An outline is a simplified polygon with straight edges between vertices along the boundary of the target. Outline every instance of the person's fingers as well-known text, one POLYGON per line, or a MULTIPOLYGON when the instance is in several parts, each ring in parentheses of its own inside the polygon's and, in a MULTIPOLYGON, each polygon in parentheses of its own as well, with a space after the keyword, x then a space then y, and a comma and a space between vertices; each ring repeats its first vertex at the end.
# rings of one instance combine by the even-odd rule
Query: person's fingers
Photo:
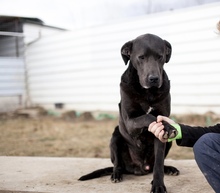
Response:
POLYGON ((152 122, 149 126, 148 131, 152 132, 155 136, 155 132, 157 135, 164 127, 161 122, 157 123, 158 122, 152 122))
POLYGON ((163 129, 159 134, 158 138, 159 138, 160 141, 165 143, 166 141, 167 143, 167 139, 163 139, 165 138, 163 137, 165 132, 163 129))
POLYGON ((151 131, 155 125, 156 124, 158 123, 155 121, 153 122, 149 125, 148 130, 149 132, 153 132, 151 131))
POLYGON ((153 122, 149 125, 148 130, 148 131, 154 134, 156 138, 157 137, 161 142, 168 142, 166 141, 168 140, 163 138, 164 132, 164 125, 160 122, 153 122))
POLYGON ((153 132, 156 137, 159 138, 159 136, 160 132, 164 129, 164 125, 163 125, 159 123, 158 123, 154 126, 153 130, 154 128, 153 132))

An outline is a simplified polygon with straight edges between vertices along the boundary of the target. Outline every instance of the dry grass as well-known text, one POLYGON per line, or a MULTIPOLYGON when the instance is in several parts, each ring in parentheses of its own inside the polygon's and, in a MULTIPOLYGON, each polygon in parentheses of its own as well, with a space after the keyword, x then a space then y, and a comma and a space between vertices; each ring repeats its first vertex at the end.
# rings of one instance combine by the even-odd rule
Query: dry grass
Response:
MULTIPOLYGON (((94 120, 85 121, 81 120, 67 120, 48 116, 44 116, 36 119, 24 118, 19 117, 15 118, 0 118, 0 155, 13 156, 41 156, 85 157, 100 157, 105 158, 109 157, 109 142, 113 131, 118 122, 117 120, 104 120, 100 121, 94 120)), ((190 116, 173 117, 178 122, 197 125, 202 125, 213 124, 218 120, 211 118, 214 116, 206 115, 202 116, 198 115, 188 115, 190 116)), ((168 157, 175 159, 188 159, 193 158, 193 153, 191 148, 177 147, 174 142, 168 157)))
POLYGON ((41 118, 37 120, 22 118, 3 120, 0 121, 0 155, 23 156, 56 156, 91 157, 108 157, 109 155, 108 145, 114 125, 116 125, 116 121, 88 121, 82 122, 74 121, 76 122, 65 121, 61 119, 56 119, 47 117, 45 118, 41 118))

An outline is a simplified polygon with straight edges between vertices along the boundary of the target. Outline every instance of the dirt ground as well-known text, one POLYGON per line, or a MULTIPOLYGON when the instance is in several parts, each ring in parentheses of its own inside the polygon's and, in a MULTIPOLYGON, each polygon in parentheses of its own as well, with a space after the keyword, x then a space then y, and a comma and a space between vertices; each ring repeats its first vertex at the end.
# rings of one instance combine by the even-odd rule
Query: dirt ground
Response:
MULTIPOLYGON (((21 113, 17 112, 9 114, 0 114, 0 156, 30 156, 63 157, 84 157, 109 158, 109 142, 114 128, 118 123, 117 117, 106 114, 99 115, 95 120, 91 113, 84 113, 79 116, 73 111, 66 113, 61 116, 59 116, 37 109, 37 114, 36 111, 33 117, 33 113, 21 113)), ((175 121, 192 125, 212 125, 220 121, 220 117, 212 113, 207 113, 203 115, 189 115, 179 116, 173 115, 171 116, 175 121)), ((177 147, 173 142, 173 146, 167 158, 176 159, 193 159, 192 148, 177 147)))

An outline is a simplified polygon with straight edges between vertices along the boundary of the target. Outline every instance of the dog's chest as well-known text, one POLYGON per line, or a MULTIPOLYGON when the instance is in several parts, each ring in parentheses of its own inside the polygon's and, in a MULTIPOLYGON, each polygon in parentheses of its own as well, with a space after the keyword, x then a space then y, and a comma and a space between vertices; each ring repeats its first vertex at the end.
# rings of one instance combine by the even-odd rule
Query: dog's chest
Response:
POLYGON ((150 114, 153 111, 157 109, 156 105, 154 105, 159 103, 157 102, 161 100, 159 99, 163 100, 159 97, 161 97, 160 94, 154 94, 156 95, 148 94, 146 95, 145 95, 141 97, 137 100, 141 108, 146 114, 150 114))
POLYGON ((149 114, 153 109, 153 107, 149 106, 146 112, 146 114, 149 114))
POLYGON ((155 109, 154 108, 154 107, 146 103, 147 102, 143 102, 141 103, 140 104, 140 105, 143 111, 147 114, 148 114, 155 109))

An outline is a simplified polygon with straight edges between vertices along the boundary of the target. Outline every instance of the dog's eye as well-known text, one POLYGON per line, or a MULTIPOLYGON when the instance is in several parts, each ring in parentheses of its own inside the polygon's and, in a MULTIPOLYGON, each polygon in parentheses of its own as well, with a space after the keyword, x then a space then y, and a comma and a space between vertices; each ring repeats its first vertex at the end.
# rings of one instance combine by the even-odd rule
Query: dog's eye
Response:
POLYGON ((163 56, 159 55, 157 56, 157 60, 162 60, 163 56))
POLYGON ((139 56, 139 59, 144 59, 144 55, 140 55, 142 56, 139 56))

